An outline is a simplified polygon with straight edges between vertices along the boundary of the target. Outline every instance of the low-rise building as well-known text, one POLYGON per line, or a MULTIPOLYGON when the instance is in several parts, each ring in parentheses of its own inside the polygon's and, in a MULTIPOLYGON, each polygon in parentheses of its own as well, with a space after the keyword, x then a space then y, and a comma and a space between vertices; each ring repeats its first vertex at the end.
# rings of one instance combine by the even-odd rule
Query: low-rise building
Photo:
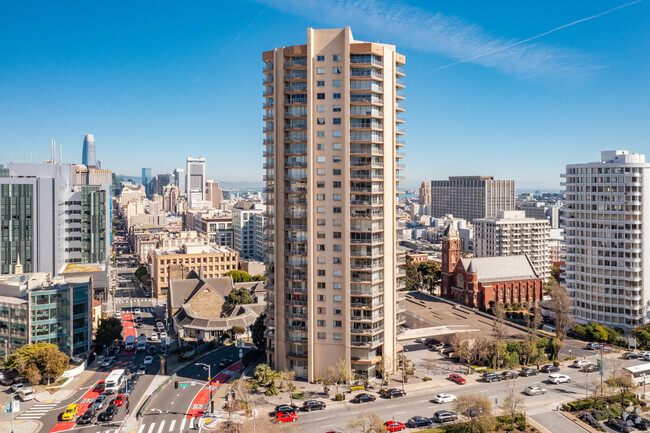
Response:
POLYGON ((186 243, 179 247, 173 248, 163 248, 154 250, 149 256, 149 269, 152 281, 152 296, 159 298, 166 298, 170 281, 176 279, 181 279, 192 270, 205 278, 214 278, 221 277, 230 270, 237 270, 239 257, 238 253, 229 247, 186 243))
POLYGON ((61 351, 71 357, 75 356, 79 357, 89 351, 92 339, 92 306, 93 280, 91 276, 71 278, 61 276, 52 278, 50 273, 33 273, 29 274, 0 275, 0 356, 14 352, 24 345, 43 342, 57 345, 61 351))

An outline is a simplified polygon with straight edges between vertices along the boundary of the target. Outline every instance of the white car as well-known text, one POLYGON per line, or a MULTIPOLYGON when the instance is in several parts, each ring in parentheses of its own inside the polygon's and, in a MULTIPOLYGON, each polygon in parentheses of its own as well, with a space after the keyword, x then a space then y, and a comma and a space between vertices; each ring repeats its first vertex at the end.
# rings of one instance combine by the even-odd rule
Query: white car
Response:
POLYGON ((165 327, 163 323, 161 322, 157 322, 156 326, 157 326, 158 331, 160 332, 164 331, 165 327))
POLYGON ((650 357, 650 352, 646 351, 642 352, 639 352, 638 354, 638 358, 641 359, 643 358, 644 360, 646 357, 650 357))
POLYGON ((141 312, 140 308, 138 307, 137 306, 134 310, 135 315, 136 314, 140 314, 141 312))
POLYGON ((109 367, 112 363, 114 360, 114 358, 112 357, 108 357, 104 359, 101 364, 102 367, 109 367))
POLYGON ((157 341, 158 339, 158 334, 156 332, 152 332, 151 335, 150 339, 153 341, 157 341))
POLYGON ((145 366, 146 365, 151 365, 153 361, 153 357, 151 356, 146 356, 143 362, 145 366))
POLYGON ((23 390, 29 388, 27 387, 26 387, 24 383, 16 383, 12 385, 11 384, 11 389, 15 392, 17 393, 23 390))
POLYGON ((119 319, 119 317, 120 319, 122 315, 121 311, 118 311, 114 312, 114 317, 119 319))
POLYGON ((552 384, 567 383, 571 381, 569 380, 571 380, 569 376, 562 374, 557 373, 553 374, 550 374, 548 378, 549 382, 554 383, 552 384))
POLYGON ((545 394, 547 390, 538 386, 529 386, 523 391, 527 394, 532 396, 536 395, 545 394))
POLYGON ((452 394, 442 393, 437 395, 433 398, 434 403, 439 403, 439 404, 443 403, 447 403, 455 401, 457 398, 456 396, 452 394))
POLYGON ((580 368, 581 368, 585 365, 591 364, 589 363, 591 362, 584 360, 575 360, 573 363, 573 367, 580 368))

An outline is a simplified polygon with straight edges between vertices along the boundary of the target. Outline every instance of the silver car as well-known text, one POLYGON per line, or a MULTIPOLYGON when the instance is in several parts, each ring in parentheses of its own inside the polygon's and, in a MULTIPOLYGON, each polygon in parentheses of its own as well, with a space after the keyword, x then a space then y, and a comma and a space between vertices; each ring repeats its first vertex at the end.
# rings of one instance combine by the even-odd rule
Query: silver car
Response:
POLYGON ((532 396, 537 395, 545 394, 547 390, 538 386, 529 386, 523 391, 527 394, 532 396))

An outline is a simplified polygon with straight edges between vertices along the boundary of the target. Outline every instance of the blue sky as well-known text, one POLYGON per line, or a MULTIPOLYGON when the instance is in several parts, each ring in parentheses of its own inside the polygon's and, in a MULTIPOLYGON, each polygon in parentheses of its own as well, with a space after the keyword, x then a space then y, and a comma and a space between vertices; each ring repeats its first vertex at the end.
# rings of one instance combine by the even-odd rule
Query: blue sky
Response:
POLYGON ((236 1, 0 2, 0 162, 48 160, 51 136, 63 147, 64 162, 80 162, 83 134, 93 133, 103 166, 128 175, 138 175, 142 166, 152 167, 155 174, 183 166, 186 155, 207 157, 208 178, 226 181, 260 181, 262 174, 262 51, 277 47, 305 43, 307 27, 324 28, 351 26, 355 39, 393 43, 406 57, 407 185, 449 176, 482 174, 516 179, 518 188, 558 188, 564 164, 597 160, 600 150, 619 148, 650 155, 650 0, 641 1, 528 41, 553 29, 626 5, 628 1, 481 1, 278 0, 236 1))

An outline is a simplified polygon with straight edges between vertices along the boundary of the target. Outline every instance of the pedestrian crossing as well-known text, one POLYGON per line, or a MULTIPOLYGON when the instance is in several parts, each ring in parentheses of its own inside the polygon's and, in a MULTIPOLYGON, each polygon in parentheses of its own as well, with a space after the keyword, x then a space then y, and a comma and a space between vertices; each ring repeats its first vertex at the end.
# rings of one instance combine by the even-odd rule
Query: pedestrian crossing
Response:
MULTIPOLYGON (((195 426, 195 418, 185 418, 185 417, 180 420, 174 419, 170 421, 166 420, 162 420, 161 422, 156 422, 149 424, 143 422, 138 429, 136 433, 159 433, 182 432, 186 431, 184 429, 187 424, 188 429, 193 429, 195 426)), ((108 433, 106 432, 97 432, 100 433, 108 433)))
POLYGON ((60 404, 55 402, 56 403, 38 403, 16 417, 17 420, 30 420, 39 419, 50 412, 60 404))

